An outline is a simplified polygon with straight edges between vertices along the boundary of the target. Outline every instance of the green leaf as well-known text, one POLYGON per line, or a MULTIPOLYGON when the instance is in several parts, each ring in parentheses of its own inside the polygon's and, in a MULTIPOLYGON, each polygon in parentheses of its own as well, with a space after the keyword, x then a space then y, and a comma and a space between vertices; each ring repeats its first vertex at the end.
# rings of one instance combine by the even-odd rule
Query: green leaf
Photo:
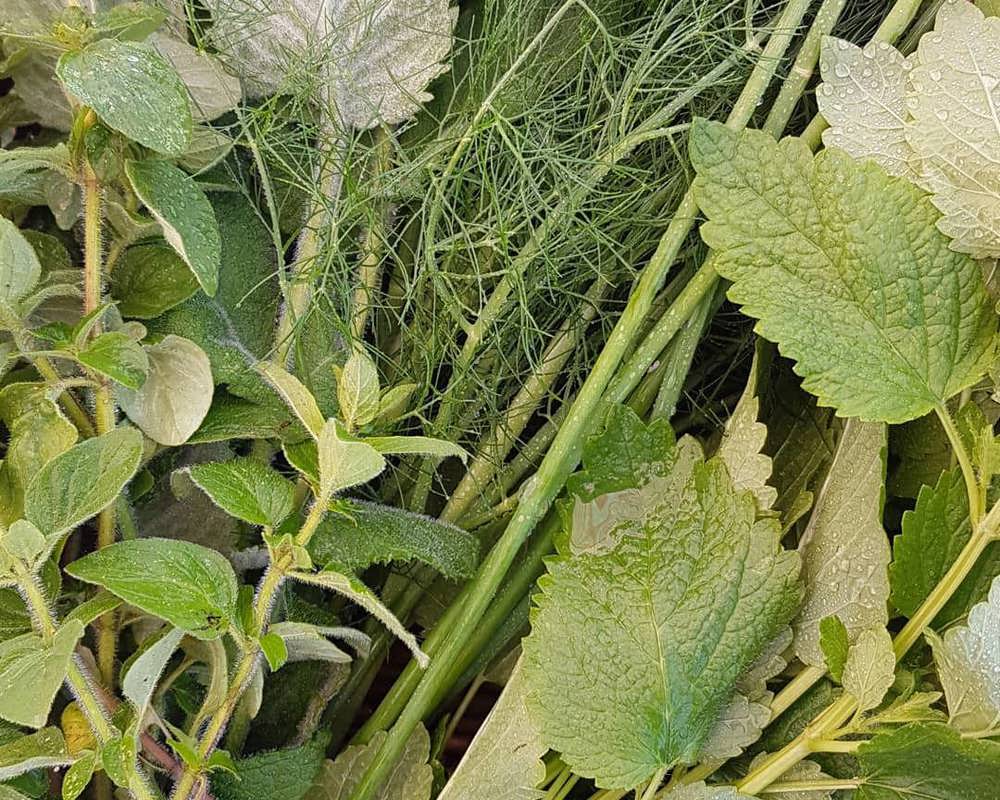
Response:
POLYGON ((4 532, 0 533, 0 551, 4 551, 14 558, 32 566, 37 558, 46 550, 46 543, 44 535, 31 523, 26 520, 17 520, 4 532))
POLYGON ((187 147, 191 136, 192 118, 186 90, 178 75, 162 57, 147 46, 110 39, 101 39, 78 51, 67 52, 60 58, 56 68, 57 76, 71 94, 95 111, 107 125, 146 147, 167 155, 181 155, 187 147))
POLYGON ((97 765, 95 752, 86 751, 71 765, 64 775, 61 795, 63 800, 76 800, 83 792, 89 784, 97 765))
POLYGON ((693 762, 732 695, 737 681, 790 619, 798 606, 798 556, 781 550, 776 520, 756 520, 756 505, 750 492, 737 493, 721 460, 693 460, 644 484, 639 495, 645 514, 632 513, 621 522, 612 551, 555 560, 542 580, 530 636, 523 641, 529 708, 548 747, 558 750, 575 773, 594 779, 600 787, 636 787, 664 767, 693 762), (594 669, 594 643, 600 643, 600 670, 594 669))
POLYGON ((819 493, 808 525, 800 540, 799 551, 803 558, 804 603, 794 625, 796 654, 804 663, 824 668, 825 660, 820 645, 820 621, 829 616, 839 616, 853 641, 862 630, 886 626, 887 620, 889 541, 881 522, 884 487, 885 425, 848 420, 841 436, 834 461, 819 493))
POLYGON ((330 663, 347 664, 354 660, 351 655, 329 641, 327 637, 338 637, 348 641, 365 657, 370 651, 371 641, 367 635, 349 628, 325 627, 298 622, 280 622, 271 626, 270 632, 282 640, 281 662, 324 661, 330 663))
MULTIPOLYGON (((942 473, 934 487, 924 486, 919 492, 915 508, 903 514, 902 531, 893 541, 894 558, 889 570, 892 604, 906 617, 912 617, 947 572, 971 536, 966 487, 959 468, 942 473)), ((992 543, 980 558, 969 574, 933 622, 935 628, 940 629, 966 614, 973 605, 986 597, 993 578, 1000 573, 1000 545, 992 543)))
POLYGON ((217 58, 192 46, 178 38, 160 33, 153 36, 152 45, 156 50, 176 71, 190 96, 191 106, 194 120, 199 122, 213 120, 237 106, 243 96, 239 78, 228 75, 217 58))
POLYGON ((149 368, 149 361, 145 351, 134 339, 122 332, 114 331, 102 334, 90 342, 78 355, 78 360, 83 364, 131 389, 139 389, 145 381, 149 368))
POLYGON ((242 438, 257 439, 282 439, 286 437, 297 438, 306 433, 293 419, 287 408, 278 402, 263 404, 232 396, 218 387, 213 396, 212 405, 198 430, 188 440, 189 444, 216 442, 242 438))
POLYGON ((67 573, 85 582, 99 585, 131 604, 166 621, 200 639, 216 639, 225 632, 234 616, 238 588, 236 578, 228 561, 218 552, 187 541, 155 538, 122 541, 85 556, 65 567, 67 573))
POLYGON ((11 306, 28 294, 36 285, 41 275, 41 266, 34 249, 12 222, 5 218, 0 218, 0 305, 11 306))
POLYGON ((217 800, 260 800, 264 798, 279 798, 283 800, 301 800, 309 790, 323 763, 326 740, 322 738, 315 738, 303 746, 258 754, 235 761, 235 775, 224 773, 214 774, 211 781, 212 793, 217 800))
POLYGON ((25 516, 39 528, 48 538, 62 534, 97 514, 113 502, 138 469, 142 453, 142 438, 138 431, 130 428, 120 428, 106 434, 81 442, 49 461, 32 479, 25 492, 25 516))
POLYGON ((370 613, 409 648, 420 665, 425 668, 429 662, 427 655, 421 650, 416 639, 399 620, 366 585, 354 576, 344 574, 328 568, 318 573, 294 572, 288 574, 291 578, 332 591, 341 595, 370 613))
POLYGON ((259 461, 248 458, 240 458, 229 461, 198 464, 189 469, 192 480, 221 508, 229 514, 252 524, 276 527, 294 510, 294 485, 274 470, 259 461))
POLYGON ((862 631, 850 648, 842 671, 841 680, 845 690, 851 694, 858 702, 858 711, 864 712, 877 707, 882 701, 894 682, 896 662, 891 635, 883 628, 873 628, 862 631))
POLYGON ((964 734, 983 735, 991 731, 1000 731, 1000 578, 994 581, 987 601, 975 606, 970 613, 967 625, 950 628, 941 639, 931 633, 930 638, 939 675, 947 701, 951 726, 964 734))
POLYGON ((997 321, 977 263, 948 249, 948 239, 932 230, 939 214, 919 189, 902 179, 889 177, 874 163, 859 164, 841 151, 827 150, 814 157, 801 139, 788 138, 778 142, 758 131, 733 132, 720 124, 698 121, 692 132, 691 157, 698 174, 693 191, 708 220, 701 235, 713 250, 717 272, 733 282, 728 296, 758 321, 756 330, 794 360, 804 387, 843 416, 898 423, 921 416, 977 381, 992 358, 997 321))
POLYGON ((160 676, 184 636, 185 631, 175 628, 167 631, 151 645, 143 650, 132 662, 122 681, 122 693, 133 705, 136 711, 136 719, 143 719, 160 676))
POLYGON ((50 147, 36 147, 22 146, 0 151, 0 199, 31 205, 47 205, 53 185, 69 181, 72 175, 70 155, 66 145, 60 144, 50 147))
POLYGON ((276 672, 285 664, 289 657, 288 649, 282 636, 272 631, 261 637, 259 642, 261 650, 265 657, 272 672, 276 672))
POLYGON ((185 301, 198 290, 198 279, 171 247, 153 243, 136 245, 127 249, 112 272, 110 288, 111 294, 118 302, 118 309, 123 316, 144 319, 154 318, 185 301))
POLYGON ((366 437, 364 441, 379 452, 386 455, 405 454, 413 454, 429 456, 440 458, 457 457, 466 462, 468 458, 468 452, 460 446, 442 439, 420 436, 381 436, 377 437, 366 437))
POLYGON ((1000 744, 988 741, 963 740, 957 732, 940 724, 913 724, 877 736, 859 748, 857 755, 862 771, 862 786, 856 790, 855 800, 993 800, 996 796, 996 779, 1000 771, 1000 744))
POLYGON ((378 413, 380 393, 379 376, 374 362, 363 352, 354 350, 338 374, 337 392, 340 414, 346 426, 351 430, 371 422, 378 413))
POLYGON ((847 628, 838 616, 828 616, 821 620, 819 626, 819 644, 822 651, 827 668, 832 678, 839 683, 842 679, 844 667, 847 661, 850 646, 847 628))
POLYGON ((185 443, 201 424, 210 408, 214 386, 209 359, 202 349, 192 341, 175 335, 168 335, 160 343, 144 348, 150 365, 146 379, 139 390, 123 388, 116 393, 123 411, 150 438, 163 445, 176 446, 185 443))
POLYGON ((0 746, 0 780, 5 781, 31 770, 65 766, 73 761, 73 757, 68 753, 63 733, 59 728, 47 727, 27 736, 20 736, 0 746))
POLYGON ((727 786, 708 786, 702 780, 694 783, 680 785, 666 793, 664 800, 753 800, 748 797, 737 792, 734 788, 727 786))
MULTIPOLYGON (((430 756, 430 738, 423 725, 418 725, 408 739, 404 749, 380 790, 373 796, 375 800, 430 800, 434 776, 432 768, 427 763, 430 756)), ((305 796, 305 800, 349 800, 364 774, 384 743, 386 732, 378 731, 367 744, 350 746, 344 749, 334 761, 326 760, 312 787, 305 796)))
POLYGON ((217 292, 222 248, 219 226, 212 205, 194 179, 168 162, 162 160, 128 161, 125 168, 129 181, 137 195, 160 225, 165 239, 189 267, 207 295, 212 296, 217 292))
POLYGON ((725 464, 737 490, 750 489, 757 499, 760 510, 765 511, 773 506, 778 496, 777 490, 768 484, 773 467, 771 458, 763 452, 767 436, 767 427, 759 420, 760 402, 757 396, 757 357, 755 356, 750 378, 732 415, 727 422, 718 454, 725 464))
POLYGON ((361 572, 373 564, 415 560, 431 566, 445 577, 456 579, 472 577, 479 560, 479 539, 459 528, 422 515, 415 514, 393 507, 353 500, 341 502, 336 513, 328 514, 310 541, 309 551, 315 563, 322 564, 333 562, 353 572, 361 572))
POLYGON ((438 800, 466 800, 470 798, 516 800, 537 800, 542 794, 537 788, 544 780, 546 772, 542 759, 547 750, 529 715, 525 700, 526 690, 522 667, 519 662, 491 711, 482 724, 438 800))
POLYGON ((325 425, 326 421, 312 393, 295 377, 278 365, 271 362, 262 362, 257 367, 303 424, 314 439, 318 440, 325 425))
POLYGON ((367 442, 343 438, 339 432, 337 420, 330 419, 324 424, 317 440, 320 485, 319 492, 321 498, 330 498, 337 492, 347 488, 365 483, 377 476, 385 469, 386 463, 379 451, 367 442))
POLYGON ((83 625, 75 620, 61 626, 47 643, 38 634, 30 633, 0 643, 0 717, 20 725, 36 728, 44 726, 56 694, 65 677, 75 648, 84 631, 83 625))

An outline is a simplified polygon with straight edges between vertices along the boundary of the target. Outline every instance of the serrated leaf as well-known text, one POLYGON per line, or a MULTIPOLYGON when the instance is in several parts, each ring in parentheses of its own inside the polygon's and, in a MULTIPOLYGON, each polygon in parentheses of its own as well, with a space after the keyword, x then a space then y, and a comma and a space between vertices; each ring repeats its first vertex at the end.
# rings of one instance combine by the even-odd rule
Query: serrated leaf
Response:
POLYGON ((31 770, 65 766, 73 761, 73 756, 68 752, 62 731, 55 727, 48 727, 28 735, 18 736, 0 746, 0 780, 6 781, 31 770))
POLYGON ((318 440, 325 425, 326 421, 312 393, 295 377, 278 365, 271 362, 261 362, 257 367, 303 424, 314 439, 318 440))
POLYGON ((34 249, 14 224, 5 218, 0 218, 0 303, 11 306, 30 292, 36 285, 41 275, 41 266, 34 249))
POLYGON ((320 494, 321 498, 330 498, 337 492, 349 487, 366 483, 378 475, 385 469, 386 463, 379 451, 366 441, 351 440, 341 436, 336 420, 331 419, 324 423, 317 440, 320 494))
POLYGON ((213 120, 237 106, 243 96, 239 79, 227 74, 217 58, 193 47, 186 42, 164 33, 154 34, 151 40, 152 46, 174 70, 179 76, 188 93, 194 122, 201 122, 213 120))
POLYGON ((996 793, 996 778, 1000 771, 1000 744, 991 741, 963 740, 956 731, 940 724, 912 724, 877 736, 859 748, 857 755, 862 770, 861 785, 856 791, 855 800, 994 800, 996 793))
POLYGON ((120 428, 106 434, 79 443, 47 462, 32 479, 25 493, 25 516, 49 538, 65 533, 101 511, 113 502, 138 469, 142 453, 142 437, 135 429, 120 428))
POLYGON ((234 617, 237 593, 237 581, 229 562, 218 552, 187 541, 151 538, 122 541, 92 553, 68 565, 65 572, 82 581, 102 586, 127 602, 166 621, 198 638, 213 639, 222 635, 234 617))
POLYGON ((318 0, 282 0, 269 8, 269 13, 248 18, 241 0, 212 0, 207 4, 213 13, 212 35, 219 49, 232 54, 232 65, 257 93, 273 93, 294 77, 303 57, 310 61, 320 41, 324 58, 320 68, 327 84, 320 99, 338 124, 363 129, 380 124, 394 125, 409 119, 431 96, 425 91, 428 84, 448 68, 442 62, 450 52, 457 13, 446 0, 337 0, 325 3, 318 0))
POLYGON ((117 394, 122 409, 135 424, 150 438, 163 445, 176 446, 184 443, 200 426, 210 407, 214 386, 209 359, 202 349, 192 341, 175 335, 169 335, 157 344, 145 348, 149 363, 149 370, 145 381, 139 390, 121 389, 117 394))
POLYGON ((150 646, 142 651, 131 664, 122 681, 122 693, 134 706, 139 722, 143 720, 157 683, 165 668, 184 635, 185 631, 175 628, 169 630, 150 646))
POLYGON ((75 648, 84 631, 83 625, 75 620, 62 625, 48 642, 32 632, 0 643, 0 717, 20 725, 36 728, 44 726, 56 694, 64 679, 75 648))
MULTIPOLYGON (((889 570, 892 604, 906 617, 912 616, 947 572, 971 536, 966 488, 960 469, 956 468, 942 473, 934 487, 924 486, 919 492, 915 508, 903 514, 902 532, 893 539, 893 560, 889 570)), ((1000 545, 992 543, 933 622, 934 627, 940 629, 966 614, 973 605, 986 597, 993 578, 1000 573, 1000 545)))
MULTIPOLYGON (((430 738, 423 725, 418 725, 410 736, 402 753, 379 791, 374 796, 374 800, 430 800, 433 781, 433 771, 427 763, 430 756, 430 738)), ((326 760, 313 786, 305 796, 305 800, 348 800, 385 740, 387 734, 380 730, 366 745, 353 745, 344 749, 334 761, 326 760)))
POLYGON ((830 616, 821 620, 819 626, 819 644, 824 657, 825 663, 831 677, 839 683, 842 679, 850 648, 849 635, 846 627, 838 616, 830 616))
POLYGON ((840 150, 827 150, 814 157, 801 139, 787 138, 779 142, 759 131, 732 132, 721 124, 698 121, 693 127, 690 156, 698 174, 694 194, 709 220, 702 228, 702 237, 713 249, 717 272, 734 282, 727 295, 758 321, 756 330, 794 360, 804 387, 843 416, 898 423, 921 416, 975 382, 984 373, 993 353, 997 323, 976 262, 949 249, 947 239, 932 228, 939 215, 924 194, 907 181, 889 176, 875 163, 858 164, 840 150))
POLYGON ((680 785, 668 791, 664 796, 664 800, 753 800, 745 795, 738 793, 735 788, 728 786, 710 786, 701 781, 693 783, 680 785))
POLYGON ((127 249, 111 274, 110 294, 118 301, 117 306, 122 316, 143 319, 153 318, 187 300, 198 290, 199 284, 193 273, 173 249, 165 245, 153 243, 134 246, 127 249))
POLYGON ((145 350, 133 339, 123 332, 113 331, 102 334, 90 342, 78 353, 78 361, 130 389, 139 389, 145 381, 149 368, 149 362, 145 350))
POLYGON ((198 464, 188 469, 192 480, 218 505, 230 515, 256 525, 269 525, 276 528, 294 509, 294 485, 274 470, 259 461, 248 458, 240 458, 229 461, 198 464))
POLYGON ((212 776, 212 795, 219 800, 260 800, 264 798, 279 798, 283 800, 301 800, 310 789, 323 763, 326 738, 315 738, 302 746, 258 754, 235 760, 236 774, 220 773, 212 776))
POLYGON ((416 639, 399 620, 382 602, 371 589, 354 576, 347 575, 327 568, 318 573, 292 572, 289 576, 294 579, 335 592, 360 606, 381 622, 384 626, 409 648, 420 665, 426 667, 429 662, 427 655, 421 650, 416 639))
POLYGON ((881 522, 884 487, 885 425, 849 420, 841 436, 834 461, 816 500, 811 518, 800 541, 799 550, 803 561, 804 603, 794 624, 796 654, 806 664, 824 668, 825 662, 820 645, 820 621, 829 616, 839 616, 852 639, 866 629, 886 626, 887 620, 889 541, 881 522))
POLYGON ((418 514, 413 514, 396 508, 351 499, 339 507, 338 512, 327 515, 309 544, 309 551, 315 563, 322 564, 333 562, 353 572, 360 572, 373 564, 417 560, 432 567, 446 577, 454 579, 471 577, 479 561, 479 540, 464 530, 418 514))
POLYGON ((1000 578, 994 581, 987 601, 975 606, 970 613, 967 624, 949 629, 942 638, 930 636, 938 672, 948 705, 950 725, 962 733, 982 735, 990 731, 1000 731, 1000 578))
POLYGON ((921 37, 917 51, 917 63, 911 71, 907 105, 911 119, 906 132, 921 185, 932 193, 932 201, 943 215, 936 223, 940 230, 952 239, 952 248, 979 258, 1000 257, 1000 183, 995 165, 1000 161, 1000 121, 995 113, 1000 100, 995 58, 1000 45, 1000 20, 987 17, 967 0, 947 0, 938 11, 934 31, 921 37))
POLYGON ((860 712, 868 711, 879 706, 893 684, 896 662, 891 636, 885 628, 872 628, 861 632, 849 649, 842 673, 841 680, 845 690, 855 698, 860 712))
POLYGON ((659 769, 693 761, 732 694, 737 680, 794 614, 798 601, 798 557, 780 549, 778 525, 772 520, 756 520, 756 505, 750 493, 736 493, 722 462, 716 459, 694 464, 686 474, 652 478, 641 488, 645 517, 625 520, 613 551, 555 560, 542 582, 530 636, 523 642, 529 709, 544 739, 577 774, 592 778, 602 787, 634 787, 649 779, 659 769), (593 669, 593 642, 601 642, 601 670, 593 669))
POLYGON ((340 414, 345 424, 350 429, 365 425, 374 419, 379 409, 380 388, 377 368, 371 358, 361 351, 354 350, 339 373, 337 383, 337 393, 340 414))
POLYGON ((885 42, 871 41, 862 48, 842 39, 825 36, 821 46, 820 64, 822 83, 817 87, 816 96, 819 109, 830 126, 823 134, 823 142, 828 147, 838 147, 858 159, 872 159, 890 174, 914 180, 917 176, 910 163, 911 151, 906 139, 905 127, 907 122, 906 93, 908 77, 914 63, 885 42))
POLYGON ((758 740, 771 717, 771 711, 769 705, 751 700, 743 694, 737 693, 725 707, 715 723, 699 754, 699 760, 716 761, 724 761, 738 756, 748 747, 758 740))
POLYGON ((84 104, 93 108, 107 125, 146 147, 167 155, 181 155, 187 147, 191 136, 192 118, 186 90, 178 75, 164 59, 148 46, 111 39, 101 39, 78 51, 67 52, 59 60, 55 73, 67 90, 84 104))
POLYGON ((546 771, 542 759, 547 750, 529 715, 525 700, 526 688, 521 665, 519 660, 499 698, 477 732, 458 766, 439 796, 437 800, 539 800, 545 793, 536 788, 544 781, 546 771))
POLYGON ((136 194, 160 225, 165 239, 189 267, 207 295, 214 296, 218 286, 222 247, 219 226, 212 206, 199 185, 188 175, 167 161, 166 160, 127 161, 125 166, 126 174, 136 194))

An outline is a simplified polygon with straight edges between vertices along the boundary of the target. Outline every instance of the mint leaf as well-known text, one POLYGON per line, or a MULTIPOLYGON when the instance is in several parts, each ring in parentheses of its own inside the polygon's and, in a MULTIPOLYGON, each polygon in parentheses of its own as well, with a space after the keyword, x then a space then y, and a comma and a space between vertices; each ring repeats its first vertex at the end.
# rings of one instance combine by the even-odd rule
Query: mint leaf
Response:
POLYGON ((848 652, 841 676, 841 681, 845 690, 855 698, 860 712, 868 711, 879 706, 894 682, 896 662, 891 636, 885 628, 871 628, 860 633, 848 652))
POLYGON ((235 761, 235 775, 222 772, 213 774, 211 781, 213 795, 219 800, 260 800, 264 798, 280 798, 284 800, 301 800, 309 790, 323 763, 326 740, 321 738, 315 738, 303 746, 252 755, 235 761))
POLYGON ((248 458, 240 458, 229 461, 199 464, 190 468, 189 473, 193 481, 221 508, 229 514, 252 524, 277 527, 294 509, 294 485, 277 472, 261 462, 248 458))
POLYGON ((77 621, 70 621, 61 626, 48 642, 32 632, 0 643, 0 717, 20 725, 39 729, 45 723, 56 694, 64 679, 75 648, 84 631, 83 625, 77 621))
POLYGON ((718 272, 733 283, 728 296, 758 321, 757 331, 794 359, 804 387, 843 416, 898 423, 921 416, 975 382, 985 371, 992 356, 997 322, 977 263, 949 249, 947 239, 932 229, 939 215, 921 191, 904 180, 889 177, 874 163, 859 164, 840 151, 827 150, 814 157, 802 141, 790 137, 779 142, 756 130, 737 134, 720 124, 697 121, 692 132, 691 157, 698 174, 694 187, 696 198, 709 220, 702 228, 702 238, 713 248, 718 272))
POLYGON ((125 166, 126 174, 136 194, 160 225, 165 239, 189 267, 207 295, 212 296, 217 292, 222 248, 218 222, 211 204, 195 180, 169 162, 161 160, 128 161, 125 166))
POLYGON ((73 761, 73 757, 68 751, 62 731, 55 727, 46 727, 30 735, 19 736, 0 746, 0 780, 5 781, 31 770, 65 766, 73 761))
POLYGON ((142 438, 138 431, 130 428, 120 428, 106 434, 79 443, 46 463, 32 479, 25 493, 25 516, 49 538, 65 533, 101 511, 113 502, 138 469, 142 453, 142 438))
POLYGON ((803 561, 804 603, 794 625, 796 654, 804 663, 824 668, 825 660, 820 645, 820 623, 824 618, 836 615, 843 622, 852 640, 863 630, 886 626, 887 620, 889 541, 881 522, 884 487, 886 432, 885 425, 849 420, 841 436, 833 464, 817 497, 811 518, 800 540, 799 549, 803 561))
POLYGON ((772 460, 764 451, 767 435, 767 427, 759 420, 760 402, 757 396, 757 374, 759 369, 756 354, 750 377, 738 403, 727 423, 717 454, 725 463, 737 490, 750 489, 757 499, 760 510, 765 511, 771 508, 778 498, 778 491, 768 484, 773 468, 772 460))
POLYGON ((216 639, 226 631, 235 613, 237 590, 236 578, 228 561, 216 551, 187 541, 155 538, 143 538, 119 542, 90 554, 68 565, 65 572, 82 581, 102 586, 128 603, 164 620, 200 639, 216 639))
POLYGON ((827 668, 832 678, 837 682, 841 682, 845 664, 847 660, 850 646, 848 630, 838 616, 830 616, 821 620, 819 626, 819 644, 822 651, 827 668))
POLYGON ((721 460, 694 463, 687 474, 651 479, 640 489, 645 515, 625 519, 616 533, 617 543, 610 552, 559 559, 551 564, 549 575, 542 579, 530 636, 523 642, 529 709, 547 745, 557 750, 577 774, 594 779, 601 787, 635 787, 661 769, 694 760, 741 676, 794 614, 799 600, 797 555, 780 550, 777 522, 756 519, 756 505, 750 493, 737 493, 721 460), (595 668, 594 643, 600 643, 599 668, 595 668))
POLYGON ((148 46, 112 39, 102 39, 87 45, 83 50, 67 52, 60 58, 55 73, 69 93, 94 110, 107 125, 146 147, 166 155, 179 156, 186 150, 191 135, 192 119, 186 90, 178 75, 162 57, 148 46))
POLYGON ((315 563, 324 564, 333 562, 353 572, 360 572, 373 564, 416 560, 433 567, 445 577, 455 579, 472 577, 479 560, 479 539, 460 528, 427 517, 391 507, 360 501, 342 501, 335 513, 328 514, 311 540, 308 549, 315 563))
POLYGON ((110 289, 112 297, 116 298, 119 311, 125 317, 144 319, 154 318, 185 301, 197 291, 199 286, 197 279, 181 258, 169 246, 154 243, 137 245, 127 249, 112 272, 110 289))
POLYGON ((78 354, 78 361, 130 389, 139 389, 145 381, 149 368, 149 361, 143 348, 132 338, 123 332, 113 331, 102 334, 87 344, 78 354))

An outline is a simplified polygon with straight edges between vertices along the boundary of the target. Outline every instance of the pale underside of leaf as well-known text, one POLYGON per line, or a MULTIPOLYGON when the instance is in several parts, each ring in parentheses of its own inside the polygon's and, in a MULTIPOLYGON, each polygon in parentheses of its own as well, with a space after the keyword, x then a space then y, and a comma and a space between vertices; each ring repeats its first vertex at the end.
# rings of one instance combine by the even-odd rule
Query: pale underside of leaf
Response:
POLYGON ((879 705, 894 682, 896 661, 891 636, 885 628, 873 628, 862 631, 850 648, 842 671, 842 685, 858 701, 858 710, 862 712, 871 710, 879 705))

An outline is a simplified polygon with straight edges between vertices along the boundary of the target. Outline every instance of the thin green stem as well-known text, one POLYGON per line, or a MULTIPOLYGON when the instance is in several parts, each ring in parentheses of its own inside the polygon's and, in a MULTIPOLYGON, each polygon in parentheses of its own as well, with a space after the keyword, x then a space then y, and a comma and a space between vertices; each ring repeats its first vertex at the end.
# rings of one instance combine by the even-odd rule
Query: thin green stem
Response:
POLYGON ((969 454, 966 449, 959 432, 947 408, 943 404, 935 407, 935 411, 945 431, 961 470, 966 486, 970 512, 970 518, 973 528, 977 527, 985 512, 985 495, 980 486, 969 454))

